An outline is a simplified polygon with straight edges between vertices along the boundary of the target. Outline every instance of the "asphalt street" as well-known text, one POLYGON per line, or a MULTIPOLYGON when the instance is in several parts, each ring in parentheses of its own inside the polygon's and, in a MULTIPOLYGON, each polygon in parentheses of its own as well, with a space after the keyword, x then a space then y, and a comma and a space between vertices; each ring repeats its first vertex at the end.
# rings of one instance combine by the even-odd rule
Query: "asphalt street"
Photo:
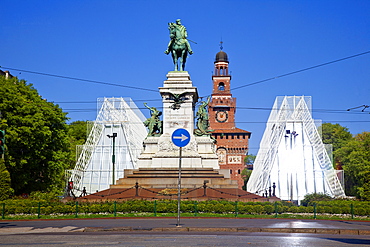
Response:
POLYGON ((233 246, 326 246, 331 247, 358 246, 370 246, 370 222, 366 221, 301 220, 291 219, 251 219, 229 218, 182 218, 180 222, 181 227, 177 227, 177 218, 108 218, 102 219, 44 220, 0 221, 0 246, 112 246, 233 246))
POLYGON ((370 235, 370 221, 351 221, 329 220, 308 220, 286 219, 253 219, 231 218, 180 218, 180 227, 177 227, 177 219, 173 218, 107 218, 105 219, 41 220, 15 221, 0 221, 0 234, 10 234, 40 232, 67 232, 80 231, 86 232, 109 231, 136 231, 140 230, 151 231, 189 231, 240 232, 274 232, 297 233, 345 234, 354 235, 370 235))
POLYGON ((244 246, 258 246, 281 247, 298 246, 343 247, 354 246, 358 247, 370 245, 370 236, 366 235, 343 235, 321 234, 299 233, 283 233, 253 232, 154 232, 137 231, 131 232, 106 231, 90 232, 44 233, 5 235, 0 236, 0 246, 63 246, 61 247, 73 246, 157 246, 235 246, 239 247, 244 246))

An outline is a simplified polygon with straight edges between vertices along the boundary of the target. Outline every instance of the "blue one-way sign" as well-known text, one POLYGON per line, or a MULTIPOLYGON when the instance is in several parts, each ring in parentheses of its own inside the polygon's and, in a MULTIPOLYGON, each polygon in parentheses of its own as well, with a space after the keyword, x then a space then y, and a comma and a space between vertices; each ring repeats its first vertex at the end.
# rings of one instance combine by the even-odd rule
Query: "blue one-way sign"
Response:
POLYGON ((185 129, 180 129, 182 128, 175 130, 172 135, 172 141, 175 145, 179 147, 183 147, 187 145, 190 141, 190 136, 189 132, 185 129))

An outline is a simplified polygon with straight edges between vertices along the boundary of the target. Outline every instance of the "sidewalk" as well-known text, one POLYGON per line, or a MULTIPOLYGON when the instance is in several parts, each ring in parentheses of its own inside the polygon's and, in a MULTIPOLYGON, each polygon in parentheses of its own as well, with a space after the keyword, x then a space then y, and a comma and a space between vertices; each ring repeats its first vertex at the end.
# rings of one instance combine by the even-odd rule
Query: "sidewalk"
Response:
POLYGON ((292 233, 334 234, 357 235, 370 235, 370 221, 349 221, 327 220, 308 220, 286 219, 253 219, 231 218, 180 218, 180 227, 177 227, 177 218, 107 218, 105 219, 84 219, 62 220, 40 220, 18 221, 0 221, 0 235, 7 234, 34 233, 61 232, 87 232, 110 231, 137 231, 160 232, 252 232, 269 232, 292 233))

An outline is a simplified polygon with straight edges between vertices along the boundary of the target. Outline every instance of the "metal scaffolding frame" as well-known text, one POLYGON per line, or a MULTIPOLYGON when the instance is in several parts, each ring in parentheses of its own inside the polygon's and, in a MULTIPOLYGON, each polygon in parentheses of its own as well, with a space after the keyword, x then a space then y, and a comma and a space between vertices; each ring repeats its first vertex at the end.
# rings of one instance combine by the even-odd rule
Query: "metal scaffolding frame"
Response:
POLYGON ((136 165, 137 159, 142 149, 143 141, 147 135, 147 130, 143 123, 146 119, 141 112, 130 98, 124 98, 98 98, 98 112, 96 120, 94 121, 85 144, 77 147, 77 159, 75 169, 69 172, 69 181, 73 181, 73 191, 75 195, 85 187, 86 193, 92 193, 109 188, 113 181, 112 157, 113 151, 112 140, 106 136, 117 132, 117 137, 115 141, 115 179, 123 178, 124 169, 135 169, 136 165))
POLYGON ((248 191, 262 195, 267 195, 268 189, 276 185, 276 196, 284 200, 296 201, 299 203, 307 193, 324 193, 336 197, 345 197, 343 188, 333 167, 332 163, 317 127, 311 115, 311 97, 305 96, 279 96, 276 99, 269 118, 266 127, 254 165, 254 169, 248 182, 247 187, 248 191))

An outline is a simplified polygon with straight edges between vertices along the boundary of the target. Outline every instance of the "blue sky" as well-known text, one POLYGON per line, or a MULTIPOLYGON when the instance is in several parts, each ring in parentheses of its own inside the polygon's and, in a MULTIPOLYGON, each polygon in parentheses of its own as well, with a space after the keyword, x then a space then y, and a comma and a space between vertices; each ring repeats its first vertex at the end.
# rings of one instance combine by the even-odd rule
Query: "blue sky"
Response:
MULTIPOLYGON (((215 54, 220 50, 219 43, 223 41, 224 51, 229 55, 232 89, 256 82, 354 55, 370 51, 370 1, 343 0, 279 1, 220 0, 204 1, 146 1, 142 0, 130 1, 96 0, 74 1, 23 1, 3 0, 1 4, 0 27, 0 69, 9 70, 12 74, 33 84, 43 98, 59 104, 72 120, 94 120, 96 116, 96 99, 102 97, 131 97, 140 108, 146 100, 150 106, 162 107, 160 94, 154 91, 163 85, 167 72, 173 70, 171 57, 164 54, 169 38, 167 23, 180 18, 188 31, 188 38, 198 43, 192 45, 194 53, 188 60, 186 68, 201 97, 211 94, 215 54), (117 84, 121 86, 113 86, 59 78, 18 71, 14 69, 31 71, 117 84), (141 87, 150 91, 131 89, 123 86, 141 87)), ((256 154, 272 106, 277 96, 292 95, 312 96, 313 117, 327 122, 338 123, 348 128, 353 135, 370 129, 370 108, 361 113, 362 108, 346 112, 348 108, 370 104, 370 52, 363 55, 302 72, 233 90, 233 96, 237 98, 237 127, 251 131, 250 153, 256 154)), ((143 108, 143 113, 148 116, 148 110, 143 108)))

